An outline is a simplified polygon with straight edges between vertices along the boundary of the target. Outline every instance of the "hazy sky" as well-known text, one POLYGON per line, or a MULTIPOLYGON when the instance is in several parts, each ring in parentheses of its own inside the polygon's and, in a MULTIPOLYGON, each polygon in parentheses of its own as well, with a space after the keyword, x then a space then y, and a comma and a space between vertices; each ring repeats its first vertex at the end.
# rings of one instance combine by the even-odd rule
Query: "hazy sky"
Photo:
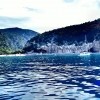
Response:
POLYGON ((71 25, 76 24, 82 23, 87 21, 91 21, 95 19, 100 18, 100 0, 0 0, 0 28, 17 27, 28 29, 31 29, 42 33, 42 32, 54 29, 71 25))

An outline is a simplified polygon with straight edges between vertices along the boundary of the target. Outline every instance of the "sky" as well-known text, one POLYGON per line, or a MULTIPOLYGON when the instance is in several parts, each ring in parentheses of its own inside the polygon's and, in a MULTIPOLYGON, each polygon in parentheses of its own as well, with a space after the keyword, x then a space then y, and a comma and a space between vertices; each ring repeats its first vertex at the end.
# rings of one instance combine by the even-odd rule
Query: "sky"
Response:
POLYGON ((39 32, 39 33, 43 33, 43 32, 55 29, 72 25, 83 23, 88 21, 92 21, 96 19, 100 18, 100 0, 0 0, 0 29, 4 28, 17 27, 23 28, 26 29, 30 29, 39 32))

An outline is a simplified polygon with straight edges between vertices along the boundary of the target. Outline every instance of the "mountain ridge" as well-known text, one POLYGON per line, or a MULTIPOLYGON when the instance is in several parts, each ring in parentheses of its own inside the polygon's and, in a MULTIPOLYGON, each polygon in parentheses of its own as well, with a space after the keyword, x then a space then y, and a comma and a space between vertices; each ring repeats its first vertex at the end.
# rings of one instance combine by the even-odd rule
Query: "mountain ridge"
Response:
MULTIPOLYGON (((68 26, 66 27, 60 28, 45 32, 41 34, 37 35, 37 36, 32 38, 28 41, 23 49, 25 52, 32 52, 30 51, 35 52, 37 49, 37 51, 43 47, 44 45, 46 49, 43 48, 44 51, 45 49, 48 53, 48 50, 46 50, 50 47, 47 45, 55 44, 57 46, 68 45, 66 46, 74 44, 75 46, 79 46, 84 44, 83 43, 86 35, 87 39, 88 44, 89 43, 93 43, 94 40, 100 40, 100 18, 95 20, 94 21, 88 22, 81 24, 68 26), (28 48, 31 50, 27 51, 28 49, 26 48, 28 48), (31 49, 29 48, 33 48, 31 49)), ((87 48, 89 49, 93 48, 91 47, 92 48, 87 48)))
MULTIPOLYGON (((4 39, 1 40, 0 38, 0 41, 2 45, 1 47, 0 45, 0 49, 3 45, 4 48, 4 52, 6 50, 10 51, 7 53, 17 51, 17 50, 21 50, 24 46, 27 41, 32 37, 36 36, 36 35, 40 33, 27 29, 24 29, 16 27, 13 28, 10 28, 0 29, 0 36, 4 39), (6 45, 5 47, 4 45, 5 43, 6 45), (2 42, 3 41, 5 42, 2 42), (8 49, 5 49, 6 48, 8 49)), ((1 53, 0 54, 4 54, 2 53, 6 54, 3 52, 1 53)), ((0 51, 2 51, 1 48, 0 51)))

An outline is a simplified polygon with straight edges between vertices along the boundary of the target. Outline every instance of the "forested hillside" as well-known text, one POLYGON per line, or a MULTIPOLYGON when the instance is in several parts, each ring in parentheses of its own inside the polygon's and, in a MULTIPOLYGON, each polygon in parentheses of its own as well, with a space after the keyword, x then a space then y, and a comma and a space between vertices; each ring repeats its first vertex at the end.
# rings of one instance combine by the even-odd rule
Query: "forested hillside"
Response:
POLYGON ((24 46, 27 41, 31 38, 37 35, 38 33, 34 31, 26 29, 23 29, 15 27, 15 28, 0 29, 0 54, 6 54, 6 52, 10 53, 8 52, 13 52, 19 50, 21 50, 24 46))
MULTIPOLYGON (((67 51, 67 47, 69 46, 73 47, 71 49, 74 47, 76 47, 73 49, 79 48, 83 49, 85 51, 84 49, 87 48, 89 48, 86 50, 91 50, 92 47, 93 49, 95 44, 96 45, 100 44, 95 41, 98 41, 99 42, 100 38, 100 19, 96 20, 89 22, 84 23, 77 25, 70 26, 62 28, 56 29, 46 32, 45 32, 42 34, 40 34, 35 37, 34 37, 27 42, 23 50, 26 52, 38 52, 39 49, 45 50, 45 52, 56 52, 54 51, 59 52, 56 50, 55 49, 59 48, 59 50, 62 49, 62 45, 67 51), (84 46, 86 44, 86 42, 88 47, 84 46), (86 41, 85 39, 86 36, 86 41), (82 47, 79 47, 80 46, 82 47)), ((74 52, 76 51, 70 50, 73 52, 74 52)))

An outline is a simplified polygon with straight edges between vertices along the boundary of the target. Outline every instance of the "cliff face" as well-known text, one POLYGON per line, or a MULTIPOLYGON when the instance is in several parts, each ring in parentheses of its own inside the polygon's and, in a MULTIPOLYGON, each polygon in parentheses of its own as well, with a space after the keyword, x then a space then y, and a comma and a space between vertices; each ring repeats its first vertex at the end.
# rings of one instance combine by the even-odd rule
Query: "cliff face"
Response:
POLYGON ((44 53, 44 51, 45 49, 45 52, 52 53, 57 53, 62 52, 60 53, 76 52, 76 53, 86 51, 94 52, 98 52, 100 51, 99 49, 100 45, 99 40, 100 42, 100 19, 90 22, 87 22, 79 25, 75 25, 62 28, 53 30, 51 31, 45 32, 36 36, 36 37, 31 38, 26 44, 23 50, 25 51, 23 52, 38 52, 38 50, 42 49, 44 53))
POLYGON ((25 43, 31 38, 37 35, 38 33, 34 31, 25 29, 17 28, 18 27, 14 28, 10 28, 4 29, 0 29, 0 54, 5 54, 13 51, 20 50, 24 47, 25 43))

